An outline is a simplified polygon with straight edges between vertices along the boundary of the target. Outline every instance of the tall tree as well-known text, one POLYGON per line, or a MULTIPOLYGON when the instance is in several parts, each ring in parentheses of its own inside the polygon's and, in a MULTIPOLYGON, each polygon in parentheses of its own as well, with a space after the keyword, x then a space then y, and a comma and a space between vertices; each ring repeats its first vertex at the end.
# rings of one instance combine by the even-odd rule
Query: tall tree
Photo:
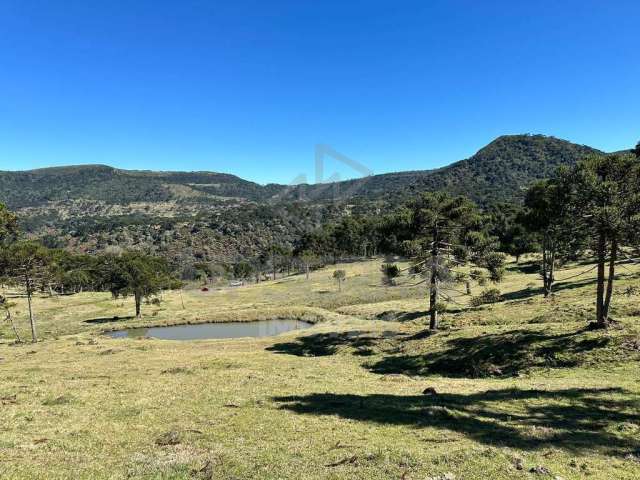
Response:
POLYGON ((339 269, 334 271, 332 276, 336 281, 338 285, 340 292, 342 289, 342 283, 346 278, 346 272, 343 270, 339 269))
POLYGON ((526 229, 525 226, 516 220, 516 222, 509 226, 501 240, 501 250, 515 258, 517 265, 520 261, 520 259, 523 255, 534 252, 538 247, 537 243, 533 234, 526 229))
POLYGON ((101 284, 104 289, 111 292, 114 297, 131 295, 134 297, 136 318, 141 318, 141 308, 142 300, 158 293, 164 289, 170 288, 173 284, 166 261, 162 258, 131 251, 118 256, 114 255, 105 255, 101 260, 102 279, 101 284))
POLYGON ((33 295, 38 287, 43 288, 51 283, 51 275, 52 259, 51 252, 43 246, 34 242, 22 241, 11 244, 8 248, 2 249, 2 254, 0 258, 0 271, 3 277, 9 282, 23 287, 27 296, 28 310, 31 330, 32 342, 38 342, 36 319, 33 307, 33 295))
POLYGON ((319 259, 317 255, 313 251, 309 250, 304 250, 299 257, 305 271, 305 275, 307 280, 309 279, 310 268, 318 263, 319 259))
POLYGON ((0 244, 10 239, 17 231, 17 217, 10 211, 7 208, 4 204, 0 203, 0 244))
POLYGON ((640 140, 633 151, 634 155, 635 153, 636 158, 640 158, 640 140))
POLYGON ((22 343, 22 340, 17 329, 13 320, 11 312, 11 308, 15 305, 8 300, 4 295, 0 295, 0 311, 4 312, 5 319, 9 324, 15 335, 17 343, 22 343))
MULTIPOLYGON (((17 219, 15 215, 7 209, 4 204, 0 203, 0 246, 8 242, 17 232, 17 219)), ((0 295, 0 311, 3 311, 5 316, 5 320, 9 323, 16 337, 18 343, 22 342, 21 338, 13 320, 11 312, 11 308, 15 305, 4 296, 0 295)), ((2 273, 2 267, 0 264, 0 277, 2 273)), ((0 263, 4 262, 0 257, 0 263)))
POLYGON ((76 293, 91 289, 95 286, 96 275, 94 257, 89 255, 80 255, 72 254, 64 250, 50 250, 51 258, 50 272, 51 274, 51 282, 49 286, 51 290, 55 288, 60 292, 64 294, 76 293))
POLYGON ((625 246, 637 247, 640 243, 640 160, 633 155, 624 154, 609 156, 594 156, 578 164, 574 170, 573 204, 580 213, 579 218, 587 225, 592 247, 597 258, 596 325, 603 328, 608 326, 616 267, 619 257, 625 246))
POLYGON ((543 282, 543 292, 545 297, 550 296, 555 280, 555 275, 557 264, 578 253, 584 242, 584 230, 575 210, 575 205, 571 200, 571 179, 572 171, 560 170, 556 177, 550 180, 541 181, 533 185, 527 192, 525 199, 526 210, 522 216, 522 221, 529 231, 533 232, 539 236, 538 244, 542 254, 541 267, 541 275, 543 282))
POLYGON ((411 204, 413 232, 421 239, 421 250, 416 267, 422 272, 429 284, 429 296, 430 330, 437 330, 439 326, 439 314, 442 283, 450 282, 454 279, 456 269, 466 264, 471 263, 489 270, 492 277, 498 282, 503 272, 504 257, 500 255, 492 255, 495 243, 486 233, 479 210, 471 201, 463 197, 453 197, 444 192, 424 193, 411 204))
POLYGON ((241 261, 233 265, 233 275, 235 279, 243 280, 247 279, 252 275, 253 269, 252 265, 246 261, 241 261))

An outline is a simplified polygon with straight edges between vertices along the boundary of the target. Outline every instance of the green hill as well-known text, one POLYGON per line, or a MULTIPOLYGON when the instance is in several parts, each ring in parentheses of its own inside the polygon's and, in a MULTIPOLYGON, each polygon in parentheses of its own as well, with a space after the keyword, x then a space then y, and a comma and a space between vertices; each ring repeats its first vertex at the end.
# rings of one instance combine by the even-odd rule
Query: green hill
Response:
POLYGON ((481 204, 517 201, 530 182, 550 176, 558 166, 572 164, 597 150, 554 138, 537 135, 501 136, 470 158, 439 169, 383 174, 331 184, 288 186, 271 184, 264 186, 227 174, 204 172, 161 172, 121 170, 102 165, 70 166, 19 172, 0 172, 0 201, 17 211, 24 231, 43 240, 47 245, 64 247, 77 251, 93 253, 112 247, 143 248, 165 256, 188 270, 195 261, 217 261, 258 255, 274 243, 291 247, 304 234, 326 221, 354 212, 384 211, 400 204, 420 191, 443 189, 455 194, 464 194, 481 204))
POLYGON ((572 164, 589 154, 599 152, 590 147, 573 144, 567 141, 540 135, 511 135, 498 138, 469 158, 435 170, 410 171, 375 175, 361 179, 338 182, 333 185, 300 185, 295 187, 273 184, 264 186, 227 174, 207 172, 161 172, 121 170, 102 165, 70 166, 18 172, 0 172, 0 200, 13 208, 40 206, 53 201, 86 200, 125 205, 134 202, 151 202, 184 201, 206 204, 216 199, 227 198, 264 201, 280 194, 282 199, 301 198, 311 201, 327 201, 337 195, 342 198, 352 196, 374 199, 390 198, 415 190, 430 190, 445 189, 455 193, 463 193, 482 203, 493 200, 506 201, 518 197, 521 191, 534 180, 547 177, 559 166, 572 164))
MULTIPOLYGON (((571 165, 590 154, 604 153, 590 147, 574 144, 568 141, 541 135, 511 135, 499 137, 469 158, 435 170, 410 171, 377 175, 358 180, 343 181, 338 184, 338 192, 349 192, 353 195, 370 199, 391 198, 404 195, 413 191, 432 190, 446 190, 455 194, 465 194, 480 203, 488 203, 494 201, 511 201, 521 196, 524 189, 534 181, 549 177, 560 165, 571 165)), ((332 191, 322 186, 300 186, 307 198, 318 199, 327 199, 332 191)))

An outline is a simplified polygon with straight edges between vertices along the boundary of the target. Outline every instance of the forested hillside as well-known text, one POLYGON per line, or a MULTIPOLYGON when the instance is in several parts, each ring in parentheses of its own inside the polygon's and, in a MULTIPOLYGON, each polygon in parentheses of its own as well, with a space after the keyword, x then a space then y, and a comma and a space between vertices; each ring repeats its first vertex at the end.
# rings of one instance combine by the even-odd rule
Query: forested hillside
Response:
POLYGON ((158 202, 175 201, 205 204, 220 197, 262 201, 279 194, 305 198, 312 201, 332 199, 337 191, 339 196, 357 196, 373 199, 385 198, 410 189, 443 189, 455 193, 469 193, 473 199, 482 203, 488 200, 511 200, 533 180, 548 177, 559 165, 569 165, 597 150, 558 139, 539 135, 515 135, 499 137, 470 158, 436 170, 409 171, 377 175, 362 179, 337 182, 336 188, 329 188, 325 185, 301 185, 294 188, 272 184, 264 186, 228 174, 205 172, 159 172, 122 170, 100 165, 60 167, 20 172, 0 172, 0 200, 13 209, 45 205, 50 202, 82 199, 121 205, 137 202, 158 202))
POLYGON ((227 174, 204 172, 159 172, 122 170, 100 165, 60 167, 20 172, 0 172, 0 200, 18 213, 22 228, 29 236, 41 238, 48 246, 61 246, 89 253, 111 248, 137 248, 163 254, 186 269, 193 263, 258 255, 272 244, 289 250, 307 233, 330 221, 351 215, 391 212, 419 192, 441 190, 454 194, 464 194, 482 206, 519 202, 526 187, 536 180, 550 176, 560 165, 570 165, 596 150, 551 137, 536 135, 516 135, 499 137, 470 158, 439 169, 384 174, 333 184, 288 186, 271 184, 264 186, 227 174))
POLYGON ((0 199, 12 208, 40 206, 49 202, 84 199, 113 204, 125 205, 134 202, 161 202, 177 199, 199 198, 200 203, 211 197, 238 197, 259 200, 273 190, 228 174, 204 172, 167 172, 133 171, 122 170, 102 165, 85 165, 81 166, 58 167, 20 172, 0 172, 0 199))

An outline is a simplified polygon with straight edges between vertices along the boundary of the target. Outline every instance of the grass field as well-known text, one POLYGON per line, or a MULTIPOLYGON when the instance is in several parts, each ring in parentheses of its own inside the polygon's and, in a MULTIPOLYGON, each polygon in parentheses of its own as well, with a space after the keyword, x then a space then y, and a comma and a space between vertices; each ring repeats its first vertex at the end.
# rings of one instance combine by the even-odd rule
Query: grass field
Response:
MULTIPOLYGON (((575 265, 558 273, 559 283, 553 299, 542 299, 538 276, 530 267, 511 264, 501 288, 503 302, 470 309, 467 296, 454 293, 440 333, 425 334, 426 289, 414 279, 403 279, 396 287, 381 286, 378 260, 336 266, 313 272, 310 280, 296 276, 250 286, 202 292, 197 289, 166 293, 160 305, 143 305, 143 320, 132 320, 133 300, 92 293, 34 300, 42 342, 15 346, 9 325, 0 326, 0 478, 165 479, 497 479, 540 478, 638 479, 640 470, 640 295, 625 293, 629 286, 640 286, 640 268, 628 266, 620 270, 612 316, 620 323, 607 331, 591 331, 585 328, 594 315, 594 279, 587 265, 575 265), (136 326, 276 318, 305 318, 317 324, 306 331, 270 338, 179 342, 147 339, 109 339, 101 332, 136 326), (335 267, 348 271, 341 293, 330 276, 335 267)), ((23 337, 28 338, 25 301, 19 298, 13 312, 23 337)))

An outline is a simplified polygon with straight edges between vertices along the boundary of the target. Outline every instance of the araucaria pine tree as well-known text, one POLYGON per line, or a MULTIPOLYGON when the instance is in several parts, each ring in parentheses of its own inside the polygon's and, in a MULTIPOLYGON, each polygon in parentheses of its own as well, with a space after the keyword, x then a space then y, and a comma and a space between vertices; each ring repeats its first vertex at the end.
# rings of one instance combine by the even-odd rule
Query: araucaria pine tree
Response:
POLYGON ((627 155, 596 156, 579 163, 573 172, 573 184, 572 199, 578 214, 572 219, 576 223, 580 222, 588 233, 591 248, 595 253, 597 261, 596 325, 604 329, 609 323, 609 315, 616 272, 616 265, 627 248, 640 246, 640 160, 632 155, 627 155))
POLYGON ((585 233, 579 221, 575 221, 578 216, 577 206, 572 197, 573 172, 562 168, 553 179, 541 181, 533 185, 528 191, 525 198, 525 212, 520 218, 528 230, 538 237, 538 243, 541 255, 540 266, 540 272, 543 283, 543 292, 545 297, 550 296, 555 280, 556 267, 576 255, 585 246, 585 233))
POLYGON ((504 255, 495 252, 496 241, 486 233, 482 220, 482 216, 476 205, 464 197, 453 197, 444 192, 424 193, 410 204, 412 215, 412 230, 419 240, 420 248, 414 270, 422 274, 429 285, 429 298, 430 330, 437 330, 439 326, 439 314, 442 309, 441 300, 451 299, 446 293, 459 276, 457 274, 470 264, 487 270, 491 281, 500 281, 504 271, 504 255))

